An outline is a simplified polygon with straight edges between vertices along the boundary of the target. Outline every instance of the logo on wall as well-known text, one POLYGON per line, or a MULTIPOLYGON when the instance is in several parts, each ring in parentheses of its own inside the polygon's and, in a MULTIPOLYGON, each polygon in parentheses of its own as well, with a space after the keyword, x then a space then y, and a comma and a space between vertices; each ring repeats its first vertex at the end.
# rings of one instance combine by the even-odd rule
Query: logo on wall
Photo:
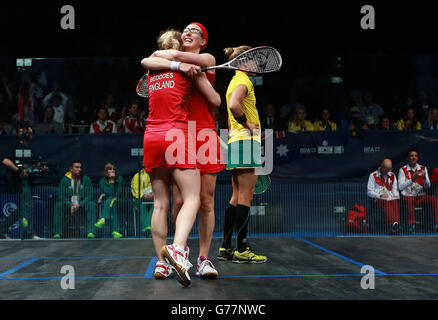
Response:
POLYGON ((14 211, 18 208, 16 204, 12 203, 8 203, 4 205, 3 210, 3 215, 6 217, 10 216, 14 211))

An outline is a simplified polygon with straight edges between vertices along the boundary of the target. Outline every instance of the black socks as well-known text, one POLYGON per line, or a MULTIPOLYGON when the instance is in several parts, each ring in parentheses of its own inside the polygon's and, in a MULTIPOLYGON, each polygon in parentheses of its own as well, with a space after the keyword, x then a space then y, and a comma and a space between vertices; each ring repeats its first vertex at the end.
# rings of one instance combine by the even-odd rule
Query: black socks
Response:
POLYGON ((243 252, 247 250, 247 244, 246 246, 247 241, 246 236, 247 238, 248 227, 249 215, 250 207, 245 206, 239 204, 236 209, 236 216, 237 238, 237 249, 239 252, 243 252))
POLYGON ((227 209, 225 214, 224 231, 224 238, 223 242, 222 247, 227 249, 231 248, 231 241, 235 222, 236 214, 236 207, 230 204, 227 209))

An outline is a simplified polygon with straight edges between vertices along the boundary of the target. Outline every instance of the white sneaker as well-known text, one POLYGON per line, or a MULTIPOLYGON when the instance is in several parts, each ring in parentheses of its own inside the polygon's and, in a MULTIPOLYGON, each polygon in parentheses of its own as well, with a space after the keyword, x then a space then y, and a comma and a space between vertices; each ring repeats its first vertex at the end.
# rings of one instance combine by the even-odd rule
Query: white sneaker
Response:
POLYGON ((189 251, 186 246, 187 250, 183 250, 175 245, 168 245, 163 247, 161 253, 164 258, 175 270, 177 275, 177 279, 182 285, 186 287, 190 285, 191 281, 188 271, 192 265, 189 261, 188 256, 189 251))
POLYGON ((198 257, 197 262, 197 270, 196 275, 205 279, 216 279, 218 275, 218 273, 211 261, 210 261, 208 257, 203 259, 201 262, 201 257, 198 257))
POLYGON ((155 266, 154 273, 154 278, 157 279, 166 279, 173 273, 171 265, 170 265, 164 261, 158 261, 155 266))
POLYGON ((31 238, 34 240, 41 240, 42 238, 36 235, 35 235, 31 238))

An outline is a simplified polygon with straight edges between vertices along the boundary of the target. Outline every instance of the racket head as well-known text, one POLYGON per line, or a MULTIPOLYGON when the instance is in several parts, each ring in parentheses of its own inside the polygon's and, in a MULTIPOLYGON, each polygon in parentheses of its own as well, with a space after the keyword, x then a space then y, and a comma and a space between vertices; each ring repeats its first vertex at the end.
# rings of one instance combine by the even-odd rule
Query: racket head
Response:
POLYGON ((281 69, 282 65, 282 58, 279 52, 275 48, 268 46, 263 46, 259 47, 253 48, 244 52, 229 62, 228 64, 231 68, 247 72, 254 73, 268 73, 275 72, 281 69))
POLYGON ((267 175, 259 175, 257 180, 256 185, 253 193, 257 195, 262 194, 268 190, 271 184, 271 180, 269 176, 267 175))
POLYGON ((147 78, 147 74, 144 74, 138 83, 136 88, 136 92, 139 96, 144 98, 148 98, 148 87, 147 78))

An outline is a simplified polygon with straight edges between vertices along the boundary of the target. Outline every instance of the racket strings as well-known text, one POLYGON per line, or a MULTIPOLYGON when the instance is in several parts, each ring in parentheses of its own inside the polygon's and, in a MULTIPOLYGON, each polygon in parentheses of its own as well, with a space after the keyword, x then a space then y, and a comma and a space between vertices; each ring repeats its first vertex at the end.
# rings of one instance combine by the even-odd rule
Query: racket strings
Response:
POLYGON ((275 49, 270 47, 264 48, 258 48, 255 50, 250 50, 243 53, 230 63, 231 66, 236 68, 243 69, 250 72, 259 73, 265 73, 277 71, 281 68, 282 62, 281 56, 279 54, 275 49))
POLYGON ((148 98, 148 86, 147 77, 146 75, 141 78, 142 79, 138 82, 137 86, 136 91, 139 96, 146 98, 148 98))

